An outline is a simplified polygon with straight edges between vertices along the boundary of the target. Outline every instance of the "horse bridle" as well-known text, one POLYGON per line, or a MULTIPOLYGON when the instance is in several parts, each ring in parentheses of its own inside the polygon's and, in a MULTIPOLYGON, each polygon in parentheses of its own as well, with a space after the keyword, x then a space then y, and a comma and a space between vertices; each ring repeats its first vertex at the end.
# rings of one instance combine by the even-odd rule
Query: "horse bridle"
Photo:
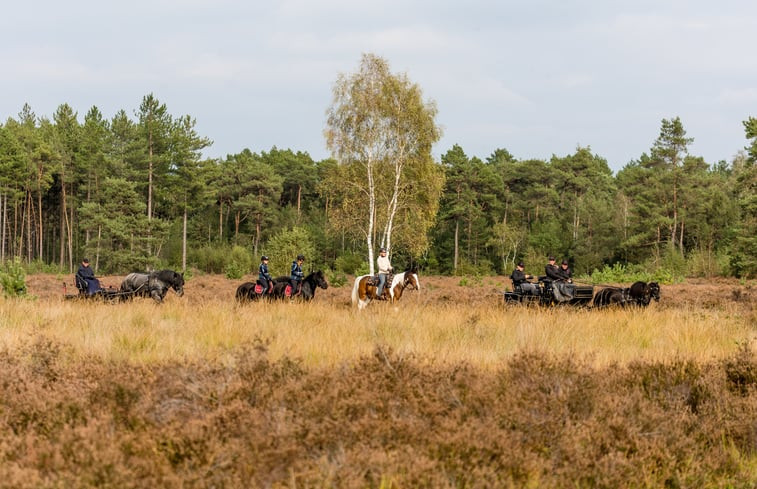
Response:
POLYGON ((413 289, 417 289, 417 287, 412 279, 412 273, 407 273, 403 281, 403 288, 408 288, 410 283, 412 285, 413 289))

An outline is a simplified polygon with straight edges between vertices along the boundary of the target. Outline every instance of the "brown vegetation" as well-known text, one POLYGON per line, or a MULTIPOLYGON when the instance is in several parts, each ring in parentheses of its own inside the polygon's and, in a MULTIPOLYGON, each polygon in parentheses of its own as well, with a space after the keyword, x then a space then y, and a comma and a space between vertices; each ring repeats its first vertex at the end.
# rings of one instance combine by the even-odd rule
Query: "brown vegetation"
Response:
MULTIPOLYGON (((757 359, 753 353, 755 288, 735 282, 690 283, 663 287, 663 301, 644 312, 502 309, 500 294, 507 280, 492 277, 462 288, 456 278, 422 277, 422 294, 411 293, 397 314, 381 305, 360 315, 349 307, 349 288, 320 289, 312 306, 231 306, 237 281, 208 276, 190 279, 183 299, 171 294, 163 306, 142 299, 132 304, 61 303, 61 278, 32 275, 27 284, 38 300, 1 304, 4 331, 0 339, 0 487, 717 487, 753 487, 757 476, 757 359), (582 342, 610 353, 599 363, 588 354, 574 355, 582 342), (674 345, 650 357, 643 353, 666 341, 674 345), (315 320, 311 325, 291 324, 293 317, 315 320)), ((117 285, 117 279, 104 278, 104 285, 117 285)))
POLYGON ((0 486, 18 488, 63 487, 678 487, 752 487, 757 477, 757 361, 746 348, 722 362, 703 364, 677 361, 595 369, 571 359, 524 353, 515 356, 494 373, 463 365, 440 367, 380 349, 352 364, 333 369, 307 369, 292 359, 267 360, 264 343, 236 350, 233 363, 189 362, 139 366, 75 357, 55 343, 37 342, 17 351, 0 353, 1 384, 0 486))

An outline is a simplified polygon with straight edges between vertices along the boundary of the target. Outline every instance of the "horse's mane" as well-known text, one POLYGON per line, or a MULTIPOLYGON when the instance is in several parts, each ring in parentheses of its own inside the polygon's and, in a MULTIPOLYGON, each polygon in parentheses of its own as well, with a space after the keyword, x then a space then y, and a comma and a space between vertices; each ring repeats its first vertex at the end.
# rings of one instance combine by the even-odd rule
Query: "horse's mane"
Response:
POLYGON ((165 269, 155 273, 155 277, 160 281, 172 284, 179 284, 183 283, 183 277, 175 271, 167 269, 165 269))

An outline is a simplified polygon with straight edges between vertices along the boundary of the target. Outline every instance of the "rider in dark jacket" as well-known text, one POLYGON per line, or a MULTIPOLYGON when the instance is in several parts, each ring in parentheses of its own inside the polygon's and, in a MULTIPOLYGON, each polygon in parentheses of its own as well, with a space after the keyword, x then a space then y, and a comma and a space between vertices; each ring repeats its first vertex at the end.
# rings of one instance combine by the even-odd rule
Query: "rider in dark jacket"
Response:
POLYGON ((304 255, 298 254, 296 260, 292 262, 290 277, 290 284, 292 287, 292 295, 296 295, 300 294, 301 290, 302 281, 304 278, 304 274, 302 270, 302 265, 305 259, 304 255))
POLYGON ((258 281, 261 285, 267 289, 267 293, 269 294, 273 292, 273 279, 268 269, 268 264, 269 258, 264 255, 261 258, 261 263, 259 266, 259 274, 258 281))

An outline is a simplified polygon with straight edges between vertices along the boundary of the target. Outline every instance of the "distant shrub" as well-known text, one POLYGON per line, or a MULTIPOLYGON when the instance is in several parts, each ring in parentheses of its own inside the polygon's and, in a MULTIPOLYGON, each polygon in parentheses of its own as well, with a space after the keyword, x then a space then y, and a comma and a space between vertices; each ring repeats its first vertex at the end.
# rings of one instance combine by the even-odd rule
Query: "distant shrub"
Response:
POLYGON ((217 245, 213 246, 205 246, 188 250, 188 263, 200 270, 206 273, 221 273, 225 271, 225 267, 229 263, 232 249, 229 245, 217 245))
POLYGON ((16 297, 26 295, 25 271, 20 259, 21 258, 15 257, 14 259, 6 262, 0 272, 0 286, 2 286, 3 292, 6 297, 16 297))
POLYGON ((37 259, 24 265, 27 274, 34 274, 41 273, 54 274, 62 272, 60 268, 57 264, 49 263, 49 264, 37 259))
POLYGON ((303 254, 306 260, 303 266, 303 271, 307 272, 311 267, 316 266, 317 262, 315 255, 315 246, 313 238, 305 228, 299 227, 294 227, 291 229, 286 229, 279 232, 268 241, 263 249, 264 253, 270 257, 269 268, 273 276, 280 275, 289 275, 291 263, 298 254, 303 254))
POLYGON ((347 279, 345 275, 342 271, 327 269, 325 272, 328 283, 330 287, 342 287, 347 283, 347 279))
POLYGON ((347 274, 355 274, 355 271, 361 267, 366 262, 366 257, 362 254, 350 252, 346 252, 335 260, 334 268, 336 271, 340 271, 347 274))
POLYGON ((576 277, 576 280, 594 284, 613 283, 632 283, 638 281, 642 281, 647 282, 654 281, 665 284, 673 283, 681 280, 682 276, 674 273, 665 268, 658 268, 651 272, 647 271, 642 265, 625 265, 620 263, 616 263, 611 266, 606 264, 602 270, 595 269, 590 275, 576 277))

